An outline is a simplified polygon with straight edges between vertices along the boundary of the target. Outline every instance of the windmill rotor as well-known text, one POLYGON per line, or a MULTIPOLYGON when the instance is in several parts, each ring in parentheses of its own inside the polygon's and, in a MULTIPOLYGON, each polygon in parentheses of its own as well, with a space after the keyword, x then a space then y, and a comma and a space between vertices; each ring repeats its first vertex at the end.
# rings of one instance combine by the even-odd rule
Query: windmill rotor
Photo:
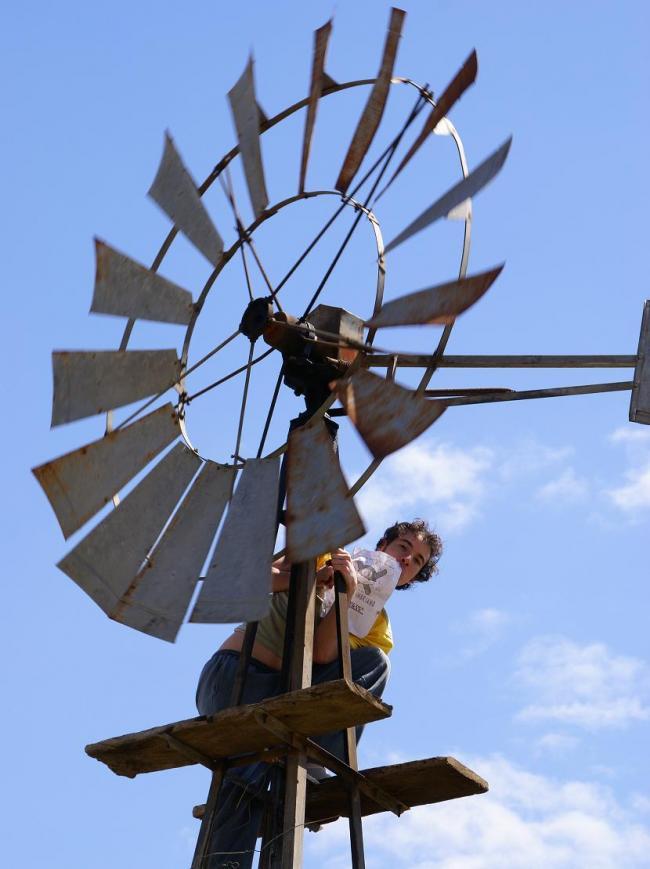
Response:
POLYGON ((258 105, 253 57, 227 96, 238 142, 197 185, 169 131, 165 134, 163 154, 148 195, 173 223, 150 268, 102 240, 95 240, 96 274, 91 313, 126 318, 123 336, 116 351, 70 351, 54 353, 53 426, 108 412, 106 435, 34 470, 67 538, 88 523, 112 499, 116 504, 58 565, 115 620, 168 640, 174 640, 201 577, 203 581, 190 621, 222 621, 259 619, 268 605, 268 567, 277 530, 277 500, 288 498, 284 517, 289 556, 296 561, 314 557, 324 547, 308 514, 314 514, 330 548, 350 543, 365 531, 352 497, 387 454, 405 445, 435 422, 447 405, 424 394, 433 366, 428 365, 415 391, 394 383, 397 361, 382 377, 372 373, 376 330, 399 325, 444 325, 443 333, 429 361, 440 356, 456 318, 479 300, 498 276, 502 267, 468 277, 473 198, 499 172, 507 156, 509 141, 470 173, 461 139, 447 114, 476 78, 477 62, 473 52, 437 102, 427 86, 393 75, 404 12, 393 9, 377 77, 337 84, 324 70, 332 22, 316 31, 308 96, 269 118, 258 105), (447 136, 455 143, 462 177, 390 242, 391 250, 439 219, 462 220, 464 231, 457 277, 384 303, 386 251, 375 207, 389 208, 388 190, 430 134, 447 136), (370 93, 354 129, 333 188, 308 186, 320 102, 350 89, 370 86, 370 93), (277 283, 270 278, 257 247, 257 232, 272 218, 308 200, 329 201, 334 195, 339 204, 277 283), (243 386, 242 405, 232 415, 236 438, 228 453, 205 458, 191 442, 187 425, 192 403, 234 381, 243 386), (212 288, 218 286, 227 264, 241 260, 244 293, 232 331, 196 360, 190 358, 192 339, 212 288), (331 275, 361 221, 368 224, 375 244, 376 278, 373 291, 350 296, 350 310, 331 303, 326 294, 331 275), (271 168, 263 164, 262 138, 268 131, 302 109, 306 110, 296 193, 271 201, 271 168), (306 289, 301 307, 290 310, 282 289, 345 211, 353 220, 318 284, 306 289), (243 450, 257 365, 280 355, 281 364, 256 454, 243 450), (351 487, 345 479, 333 446, 331 412, 348 417, 372 455, 371 463, 351 487), (160 273, 172 244, 180 233, 212 269, 197 295, 160 273), (282 384, 306 401, 307 410, 280 446, 266 443, 282 384), (132 349, 134 324, 141 321, 175 324, 185 331, 179 349, 132 349), (405 86, 414 90, 416 101, 393 135, 379 134, 390 91, 405 86), (202 197, 219 180, 238 235, 229 246, 202 197), (221 354, 249 342, 246 362, 193 389, 195 371, 217 365, 221 354), (239 163, 254 219, 245 225, 230 167, 239 163), (236 555, 248 538, 258 543, 258 560, 236 555), (361 178, 374 144, 383 137, 385 144, 361 178), (415 140, 408 145, 409 135, 420 115, 426 118, 415 140), (173 407, 167 399, 170 388, 178 395, 173 407), (115 411, 130 408, 119 422, 115 411), (317 492, 314 479, 328 481, 317 492), (119 496, 133 479, 136 487, 119 496))

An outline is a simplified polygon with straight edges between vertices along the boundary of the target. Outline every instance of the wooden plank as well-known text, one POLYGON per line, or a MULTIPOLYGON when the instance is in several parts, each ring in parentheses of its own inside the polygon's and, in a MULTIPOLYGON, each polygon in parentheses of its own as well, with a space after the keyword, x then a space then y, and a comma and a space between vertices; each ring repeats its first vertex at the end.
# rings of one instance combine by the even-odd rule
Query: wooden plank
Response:
MULTIPOLYGON (((486 792, 489 784, 474 772, 452 757, 435 757, 391 766, 379 767, 361 771, 363 776, 411 807, 429 804, 486 792)), ((310 785, 308 791, 306 823, 312 824, 347 815, 348 811, 347 785, 340 777, 336 776, 321 781, 318 785, 310 785)), ((384 811, 374 800, 361 792, 361 811, 364 816, 384 811)))
MULTIPOLYGON (((349 637, 348 614, 348 600, 345 580, 339 572, 335 572, 334 577, 339 676, 346 679, 352 679, 349 637)), ((365 869, 365 860, 363 838, 360 790, 358 783, 347 781, 348 791, 347 795, 351 856, 353 869, 365 869)), ((343 734, 344 740, 343 760, 353 770, 358 770, 356 735, 356 728, 346 728, 343 734)))
MULTIPOLYGON (((311 685, 316 590, 315 579, 315 561, 291 565, 291 581, 296 596, 291 657, 288 669, 288 690, 303 689, 311 685)), ((285 768, 282 852, 282 866, 300 869, 302 862, 307 779, 305 766, 308 758, 304 752, 290 753, 286 759, 285 768)), ((264 726, 264 722, 258 717, 258 721, 264 726)))
MULTIPOLYGON (((430 804, 488 792, 488 783, 476 773, 452 757, 434 757, 390 766, 378 767, 360 771, 366 781, 381 788, 411 807, 430 804)), ((347 812, 346 782, 342 777, 336 776, 322 780, 316 785, 308 785, 305 825, 332 822, 347 812)), ((362 812, 364 816, 385 811, 371 796, 362 796, 362 812)), ((194 806, 193 816, 201 819, 205 810, 204 806, 194 806)))
POLYGON ((192 761, 171 747, 163 734, 169 733, 206 756, 215 759, 262 750, 268 747, 268 733, 255 719, 255 710, 266 710, 291 730, 304 735, 317 735, 389 717, 393 708, 376 699, 370 692, 353 683, 336 680, 289 693, 254 704, 231 708, 211 716, 202 716, 109 739, 86 746, 86 754, 106 764, 116 774, 131 777, 141 773, 158 771, 189 765, 192 761))

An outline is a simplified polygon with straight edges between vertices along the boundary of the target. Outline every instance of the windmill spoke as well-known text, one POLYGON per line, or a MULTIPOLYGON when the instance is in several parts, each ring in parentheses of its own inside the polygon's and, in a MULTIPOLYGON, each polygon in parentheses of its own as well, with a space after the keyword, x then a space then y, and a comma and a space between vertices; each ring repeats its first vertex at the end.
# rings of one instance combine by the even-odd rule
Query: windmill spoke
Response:
MULTIPOLYGON (((185 400, 188 404, 192 401, 231 379, 249 368, 249 363, 246 364, 231 372, 227 375, 212 383, 195 393, 187 397, 185 400)), ((269 348, 268 350, 261 354, 250 362, 250 368, 268 357, 273 352, 273 348, 269 348)))
POLYGON ((168 389, 178 385, 182 380, 201 366, 227 345, 240 333, 238 328, 234 333, 210 351, 192 366, 186 370, 168 387, 163 390, 149 399, 135 411, 117 426, 115 431, 123 428, 165 394, 168 389))
MULTIPOLYGON (((379 171, 365 200, 363 207, 368 208, 374 194, 394 155, 404 134, 426 101, 422 94, 419 94, 414 107, 402 128, 388 149, 385 158, 380 163, 379 171)), ((303 314, 303 318, 307 316, 314 305, 358 226, 363 214, 360 210, 345 238, 334 257, 303 314)))
POLYGON ((240 412, 238 427, 235 449, 234 453, 232 457, 236 462, 240 460, 240 449, 243 426, 248 395, 250 380, 250 376, 255 342, 251 341, 247 366, 241 407, 240 412))
POLYGON ((283 369, 282 365, 276 381, 276 382, 270 406, 268 411, 256 457, 260 458, 262 454, 270 425, 275 409, 283 375, 283 369))

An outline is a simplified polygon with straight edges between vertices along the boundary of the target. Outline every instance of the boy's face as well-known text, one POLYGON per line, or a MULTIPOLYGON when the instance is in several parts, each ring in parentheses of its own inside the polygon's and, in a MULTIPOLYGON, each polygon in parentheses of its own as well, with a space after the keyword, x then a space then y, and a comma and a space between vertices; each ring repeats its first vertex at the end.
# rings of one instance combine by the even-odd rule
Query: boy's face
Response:
POLYGON ((393 557, 400 563, 402 571, 396 587, 405 586, 412 581, 429 559, 431 555, 431 548, 420 539, 418 535, 411 532, 406 532, 390 542, 380 547, 380 549, 393 557))

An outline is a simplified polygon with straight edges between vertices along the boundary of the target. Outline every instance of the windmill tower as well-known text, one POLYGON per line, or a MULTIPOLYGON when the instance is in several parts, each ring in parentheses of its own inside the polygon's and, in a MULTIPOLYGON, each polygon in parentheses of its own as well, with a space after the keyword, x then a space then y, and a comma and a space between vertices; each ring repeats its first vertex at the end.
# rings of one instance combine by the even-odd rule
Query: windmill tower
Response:
MULTIPOLYGON (((387 768, 358 774, 352 726, 389 715, 389 709, 350 683, 345 606, 339 606, 340 681, 324 691, 308 687, 314 560, 319 554, 357 539, 365 530, 353 497, 385 456, 412 441, 453 405, 627 389, 632 390, 631 420, 650 422, 650 390, 645 359, 649 331, 647 303, 638 355, 621 357, 452 357, 444 353, 456 317, 480 299, 497 278, 501 267, 467 276, 474 196, 500 171, 510 147, 507 141, 470 172, 461 140, 447 116, 477 74, 476 55, 472 55, 436 100, 427 87, 393 74, 404 13, 393 10, 377 77, 338 84, 324 71, 331 24, 316 31, 308 97, 268 118, 256 100, 252 61, 229 95, 238 141, 200 185, 194 183, 170 135, 150 195, 174 224, 149 268, 98 240, 93 312, 127 319, 118 350, 54 353, 53 426, 108 412, 106 435, 35 470, 66 537, 78 530, 113 498, 117 506, 58 565, 113 619, 166 640, 174 640, 191 606, 191 622, 247 621, 246 648, 250 654, 257 622, 268 609, 270 567, 279 523, 286 528, 286 553, 294 565, 284 695, 264 703, 262 708, 244 707, 95 744, 87 750, 120 774, 130 775, 200 762, 214 772, 194 865, 205 865, 221 775, 234 757, 284 758, 282 798, 266 832, 264 858, 268 865, 299 865, 303 816, 310 823, 349 814, 354 866, 363 866, 362 814, 380 810, 399 812, 412 805, 482 791, 486 783, 454 760, 435 758, 404 769, 387 768), (635 367, 634 381, 526 392, 428 389, 437 368, 498 366, 635 367), (383 247, 380 210, 389 207, 389 190, 431 134, 449 136, 458 151, 461 178, 383 247), (441 283, 383 304, 388 253, 443 218, 463 221, 464 229, 458 274, 441 283), (306 186, 320 103, 360 86, 371 89, 332 189, 306 186), (280 281, 271 281, 255 237, 269 219, 314 198, 332 202, 336 207, 280 281), (231 416, 235 432, 230 454, 205 459, 193 446, 187 423, 191 405, 239 377, 243 399, 231 416), (364 306, 352 293, 349 310, 324 302, 332 273, 356 230, 364 224, 370 229, 375 247, 376 283, 364 306), (296 191, 270 203, 261 146, 266 133, 300 111, 305 119, 296 191), (214 347, 197 358, 192 355, 193 335, 230 262, 241 262, 242 301, 237 319, 214 347), (349 215, 353 221, 318 285, 309 289, 300 310, 284 306, 282 289, 333 225, 349 215), (162 276, 165 258, 181 233, 214 268, 197 296, 162 276), (242 452, 252 383, 259 364, 273 356, 280 364, 256 452, 242 452), (332 443, 335 415, 349 418, 373 456, 365 472, 351 486, 344 478, 332 443), (442 325, 444 331, 430 354, 416 355, 377 348, 374 333, 393 326, 442 325), (393 88, 412 89, 415 103, 360 179, 393 88), (143 319, 186 327, 180 349, 132 350, 133 326, 143 319), (283 385, 299 395, 305 410, 292 420, 284 443, 267 447, 267 437, 283 385), (220 181, 236 227, 237 239, 227 248, 202 199, 220 181), (236 342, 247 347, 247 362, 195 390, 191 378, 236 342), (322 756, 309 737, 336 728, 348 730, 345 760, 322 756), (255 219, 245 226, 229 167, 239 160, 255 219), (307 790, 303 761, 315 756, 336 773, 336 778, 307 790), (403 367, 422 369, 415 391, 396 385, 396 373, 403 367), (166 449, 161 461, 117 504, 120 491, 166 449), (138 401, 143 404, 118 422, 114 411, 138 401), (263 280, 263 294, 253 292, 253 268, 263 280), (175 402, 165 402, 169 390, 176 390, 175 402)), ((239 705, 246 666, 245 652, 233 705, 239 705)))

